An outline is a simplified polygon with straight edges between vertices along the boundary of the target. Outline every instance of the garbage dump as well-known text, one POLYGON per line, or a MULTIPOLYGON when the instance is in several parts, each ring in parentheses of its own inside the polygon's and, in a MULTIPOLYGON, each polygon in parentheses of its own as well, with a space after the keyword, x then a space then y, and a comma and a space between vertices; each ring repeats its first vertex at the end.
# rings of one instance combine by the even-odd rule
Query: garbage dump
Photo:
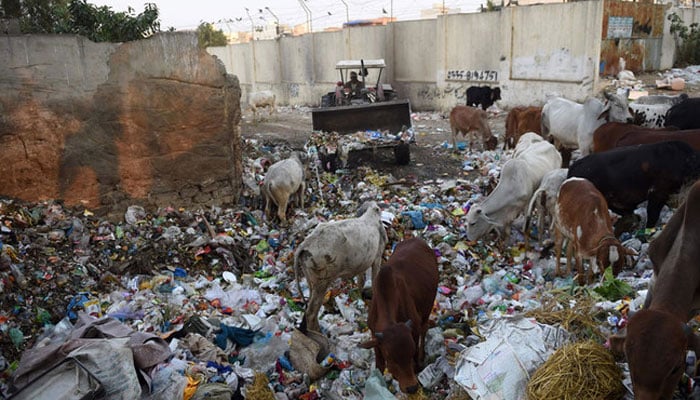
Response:
MULTIPOLYGON (((448 399, 524 398, 529 380, 554 352, 569 344, 584 342, 605 343, 608 336, 623 329, 630 314, 642 306, 652 270, 645 250, 656 230, 642 228, 622 234, 622 240, 640 253, 634 268, 588 286, 579 287, 573 277, 555 277, 551 241, 526 251, 522 243, 523 218, 517 219, 510 244, 504 247, 492 236, 473 243, 466 240, 465 214, 494 188, 502 164, 512 156, 512 150, 461 153, 465 176, 406 182, 366 166, 327 172, 317 157, 322 138, 316 137, 305 149, 315 163, 307 179, 307 207, 290 212, 288 225, 279 224, 261 211, 259 186, 267 166, 288 156, 292 149, 245 140, 244 194, 238 206, 231 208, 184 209, 168 205, 154 211, 132 206, 118 222, 98 218, 86 207, 67 207, 60 201, 30 203, 9 199, 0 199, 0 394, 17 398, 52 398, 58 389, 91 398, 142 399, 382 399, 394 397, 448 399), (375 369, 374 352, 358 346, 372 336, 367 327, 368 303, 361 288, 348 279, 330 287, 320 313, 320 332, 303 334, 299 327, 310 288, 304 279, 298 291, 293 270, 295 249, 314 227, 327 221, 355 217, 360 205, 369 199, 378 202, 389 239, 385 259, 399 240, 420 236, 433 248, 439 264, 440 280, 425 347, 426 359, 417 374, 422 388, 416 395, 402 395, 393 377, 375 369)), ((432 113, 414 113, 414 118, 432 118, 432 113)), ((660 220, 665 224, 672 212, 665 209, 660 220)), ((447 154, 447 143, 434 147, 447 154)), ((627 375, 626 397, 632 398, 627 375)), ((684 380, 691 390, 694 376, 684 380)))

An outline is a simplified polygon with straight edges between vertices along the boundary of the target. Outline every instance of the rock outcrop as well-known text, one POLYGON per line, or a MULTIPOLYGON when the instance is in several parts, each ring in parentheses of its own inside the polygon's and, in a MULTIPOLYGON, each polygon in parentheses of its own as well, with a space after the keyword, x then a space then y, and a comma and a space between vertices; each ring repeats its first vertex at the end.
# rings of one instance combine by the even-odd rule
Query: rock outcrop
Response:
POLYGON ((93 43, 79 36, 53 35, 6 36, 0 44, 0 57, 9 61, 0 65, 0 157, 0 195, 32 201, 62 199, 69 205, 84 205, 101 213, 121 213, 132 203, 152 207, 166 206, 225 205, 236 202, 241 188, 240 89, 237 77, 227 74, 222 63, 198 47, 195 34, 164 33, 145 40, 120 44, 93 43))

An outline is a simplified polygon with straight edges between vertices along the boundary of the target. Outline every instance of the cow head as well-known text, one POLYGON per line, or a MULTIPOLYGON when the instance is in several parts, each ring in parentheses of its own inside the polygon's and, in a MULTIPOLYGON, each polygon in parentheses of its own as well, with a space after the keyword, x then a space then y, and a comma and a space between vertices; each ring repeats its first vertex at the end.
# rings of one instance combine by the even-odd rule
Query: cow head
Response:
POLYGON ((477 240, 493 229, 503 225, 492 219, 482 210, 481 206, 473 206, 467 214, 467 238, 472 241, 477 240))
POLYGON ((484 146, 486 150, 495 150, 498 144, 498 140, 497 136, 491 136, 484 142, 484 146))
POLYGON ((685 355, 690 342, 696 340, 692 332, 685 324, 676 317, 665 312, 651 309, 644 309, 631 316, 628 322, 626 336, 610 336, 611 349, 616 352, 624 352, 629 364, 635 398, 639 400, 651 400, 670 399, 685 369, 685 355))
POLYGON ((494 102, 500 100, 501 100, 501 91, 499 87, 495 87, 497 88, 492 89, 491 94, 491 101, 494 102))
POLYGON ((404 323, 395 323, 383 331, 374 333, 374 338, 358 345, 363 348, 373 348, 382 356, 377 358, 377 368, 381 370, 387 368, 392 375, 399 383, 401 390, 406 393, 412 394, 418 391, 419 385, 415 370, 414 358, 417 351, 418 344, 414 339, 412 332, 413 328, 413 324, 410 320, 404 323))
POLYGON ((604 95, 606 99, 605 105, 598 118, 599 119, 603 119, 608 122, 632 123, 634 119, 626 97, 619 95, 605 92, 604 95))
POLYGON ((622 246, 618 240, 611 236, 606 240, 601 242, 601 244, 596 251, 596 262, 604 268, 608 266, 612 266, 613 275, 616 276, 626 267, 632 265, 631 257, 638 255, 635 250, 622 246))

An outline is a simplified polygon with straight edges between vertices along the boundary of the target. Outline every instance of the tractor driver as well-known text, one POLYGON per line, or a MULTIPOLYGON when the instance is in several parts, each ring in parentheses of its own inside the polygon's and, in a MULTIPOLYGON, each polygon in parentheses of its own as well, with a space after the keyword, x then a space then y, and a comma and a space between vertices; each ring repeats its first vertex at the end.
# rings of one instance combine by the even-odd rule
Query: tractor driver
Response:
POLYGON ((350 80, 345 84, 345 88, 349 90, 349 94, 351 98, 358 97, 360 94, 360 90, 365 87, 363 83, 357 79, 357 74, 354 70, 350 74, 350 80))

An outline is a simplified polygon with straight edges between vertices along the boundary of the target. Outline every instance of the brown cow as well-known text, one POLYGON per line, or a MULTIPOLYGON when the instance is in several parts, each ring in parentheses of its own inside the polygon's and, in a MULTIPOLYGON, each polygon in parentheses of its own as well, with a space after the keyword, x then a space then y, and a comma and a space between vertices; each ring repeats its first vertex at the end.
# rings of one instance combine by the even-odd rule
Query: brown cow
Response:
POLYGON ((474 132, 478 132, 481 137, 482 143, 482 147, 487 150, 495 150, 498 141, 496 136, 492 135, 487 119, 487 113, 480 109, 473 107, 459 105, 454 107, 450 114, 450 123, 452 134, 452 140, 453 150, 457 152, 456 139, 460 131, 464 137, 470 135, 469 149, 471 150, 473 144, 476 140, 476 136, 474 132))
MULTIPOLYGON (((594 131, 593 138, 593 153, 597 153, 610 150, 617 147, 622 147, 620 140, 624 137, 633 132, 646 133, 654 133, 676 131, 678 130, 673 127, 657 129, 653 128, 645 128, 634 124, 615 122, 609 122, 602 125, 594 131)), ((637 145, 641 143, 633 143, 637 145)))
POLYGON ((387 263, 381 267, 373 283, 373 295, 369 313, 368 324, 373 334, 372 339, 359 345, 364 348, 374 348, 376 367, 382 372, 386 367, 398 382, 402 391, 408 393, 416 393, 419 387, 416 373, 424 361, 426 333, 429 327, 429 319, 437 291, 438 279, 438 270, 436 257, 433 250, 421 238, 412 238, 399 243, 387 263))
POLYGON ((692 187, 684 204, 678 208, 659 236, 650 243, 649 254, 653 264, 654 277, 650 286, 644 308, 630 317, 627 326, 626 336, 611 336, 610 341, 612 349, 625 354, 630 367, 635 399, 670 399, 685 369, 685 358, 688 347, 700 355, 700 340, 685 323, 700 307, 700 269, 697 264, 700 259, 700 182, 696 182, 692 187))
POLYGON ((504 150, 513 148, 522 134, 529 132, 541 133, 541 115, 542 107, 514 107, 508 114, 505 126, 504 150))
POLYGON ((633 131, 626 134, 618 140, 616 147, 623 147, 641 144, 656 143, 666 141, 678 141, 687 143, 696 151, 700 150, 700 130, 679 130, 675 131, 668 131, 646 132, 633 131))
POLYGON ((556 275, 560 274, 560 260, 563 240, 564 236, 569 242, 567 253, 567 269, 570 269, 572 252, 574 254, 578 273, 578 281, 582 286, 586 281, 591 282, 592 270, 599 266, 603 269, 611 265, 615 276, 622 270, 626 262, 626 256, 635 255, 634 251, 624 248, 613 233, 612 223, 605 198, 590 181, 582 178, 569 178, 561 185, 555 208, 555 221, 556 275), (589 261, 590 267, 586 275, 588 279, 584 280, 584 273, 582 261, 585 256, 589 261))

